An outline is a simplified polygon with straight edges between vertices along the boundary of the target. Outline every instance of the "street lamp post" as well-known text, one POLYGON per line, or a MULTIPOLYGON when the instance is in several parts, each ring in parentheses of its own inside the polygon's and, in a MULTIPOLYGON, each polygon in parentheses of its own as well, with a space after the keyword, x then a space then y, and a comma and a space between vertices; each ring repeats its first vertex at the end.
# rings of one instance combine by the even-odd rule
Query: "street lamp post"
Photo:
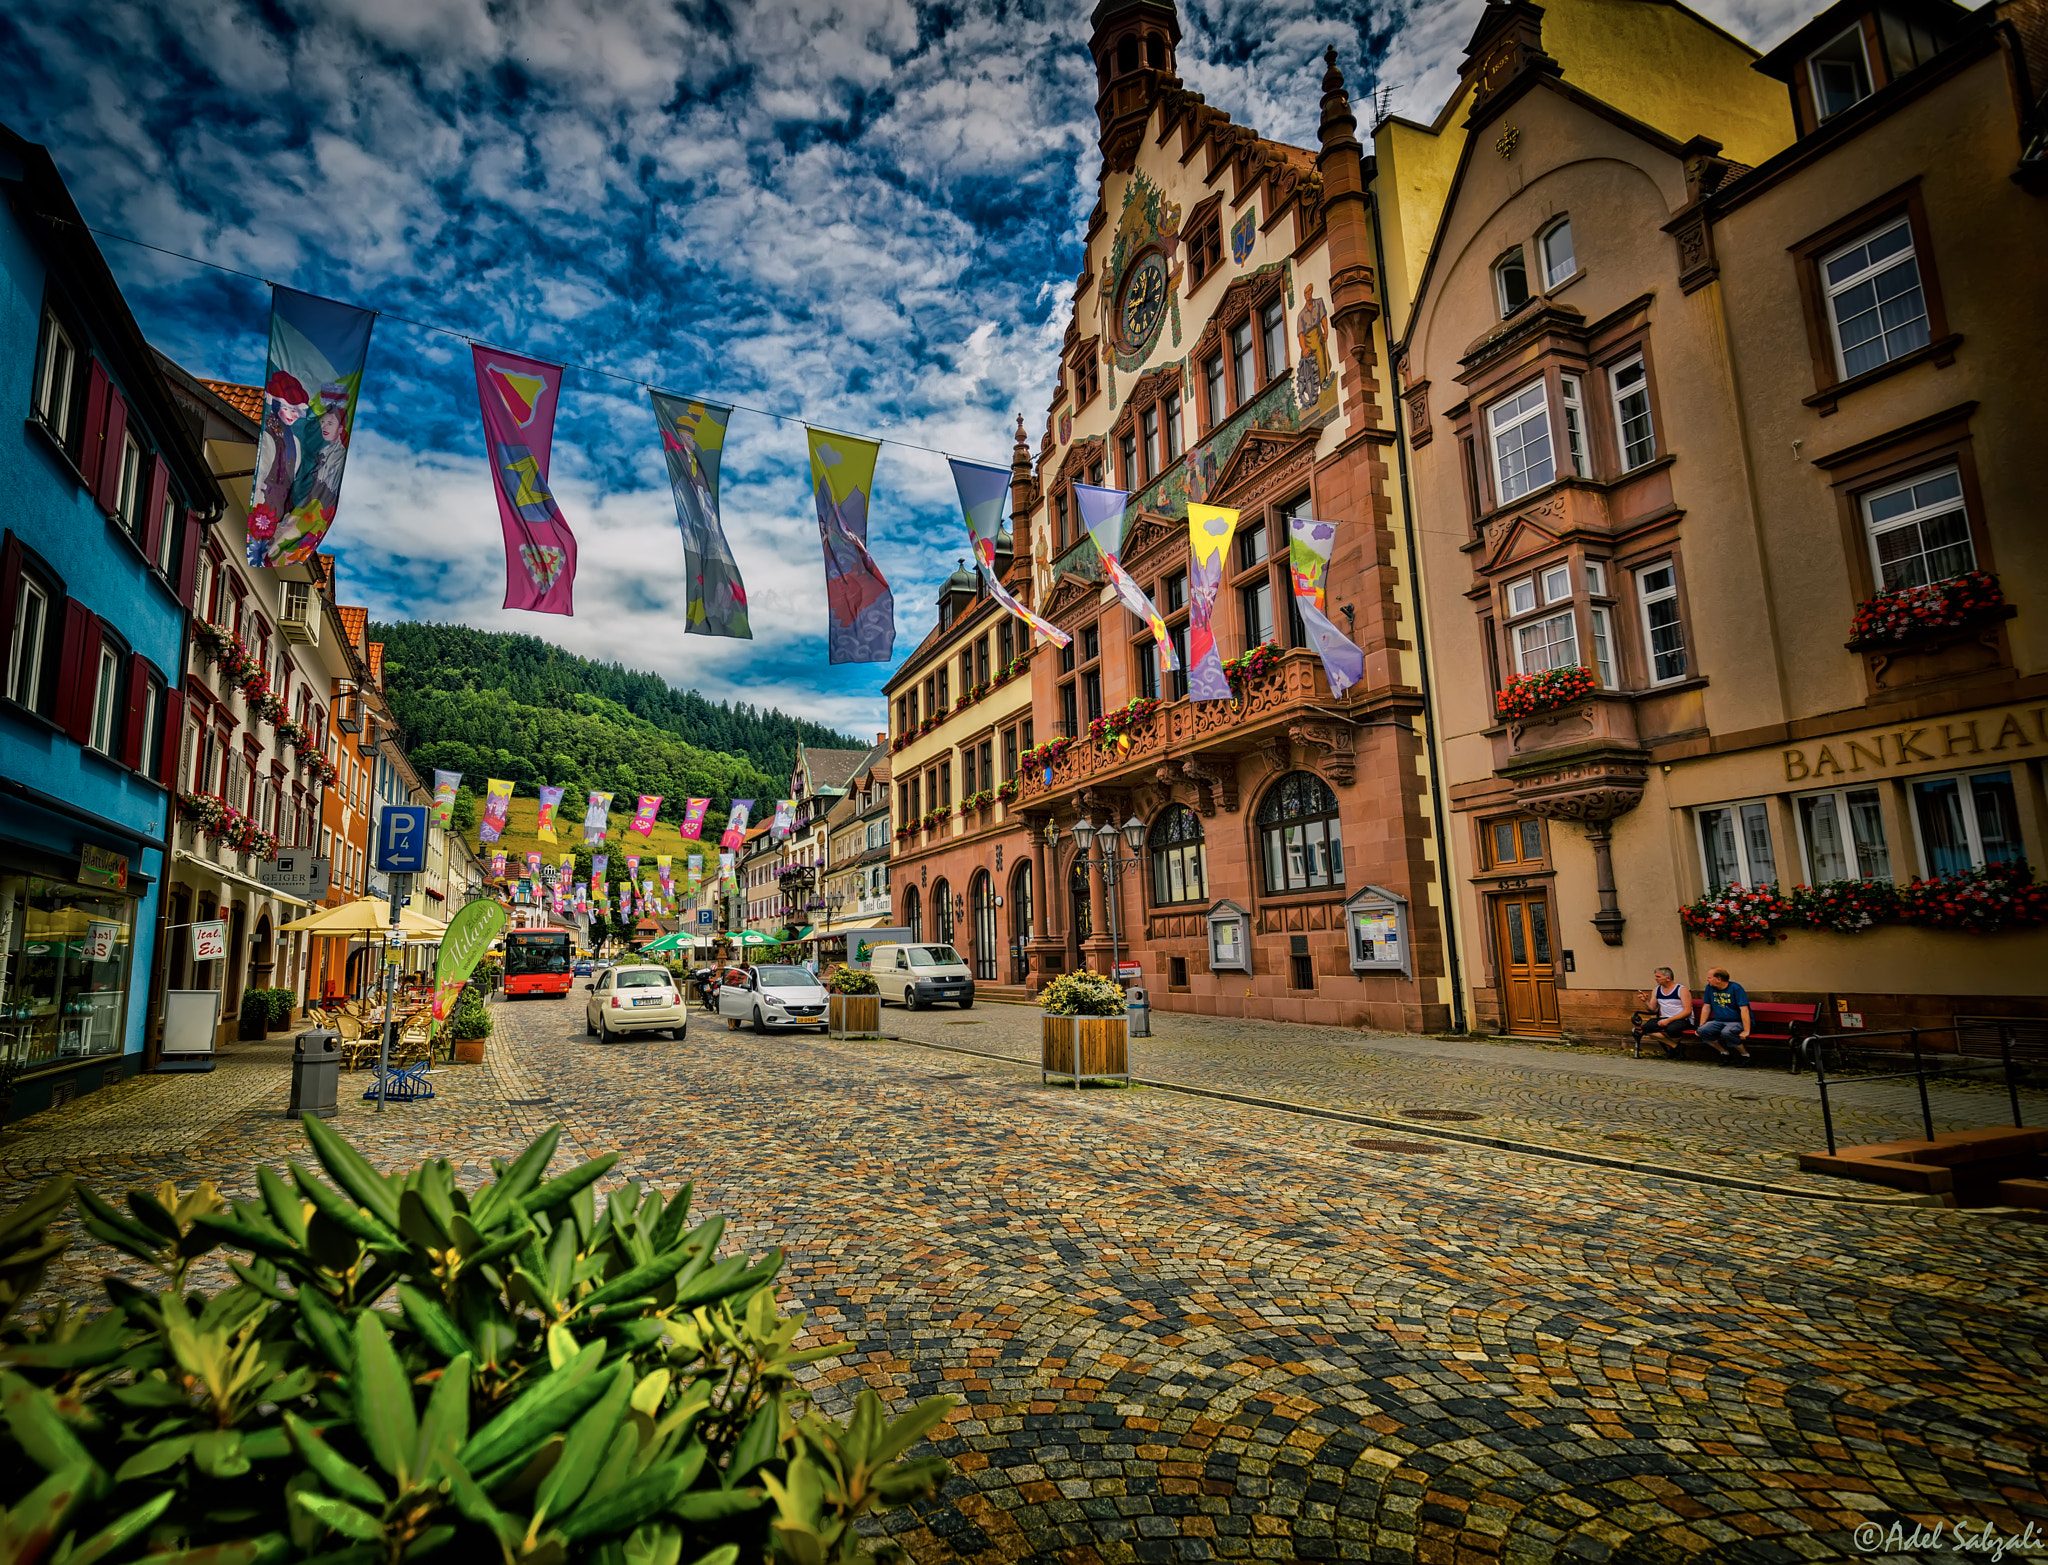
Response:
MULTIPOLYGON (((1104 849, 1101 866, 1108 885, 1107 908, 1112 939, 1112 979, 1117 980, 1120 961, 1119 887, 1122 877, 1143 862, 1141 852, 1145 835, 1145 824, 1134 816, 1121 827, 1121 834, 1132 855, 1126 859, 1117 853, 1119 829, 1108 824, 1097 829, 1085 815, 1072 828, 1077 846, 1085 856, 1093 839, 1104 849)), ((1049 824, 1046 835, 1049 846, 1056 841, 1057 827, 1049 824)))

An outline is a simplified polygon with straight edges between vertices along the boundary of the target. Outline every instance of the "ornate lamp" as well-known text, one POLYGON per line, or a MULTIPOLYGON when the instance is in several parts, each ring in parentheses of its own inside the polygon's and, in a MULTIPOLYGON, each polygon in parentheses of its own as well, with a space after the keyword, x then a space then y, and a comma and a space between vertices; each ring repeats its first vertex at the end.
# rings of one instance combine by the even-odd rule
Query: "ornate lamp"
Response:
POLYGON ((1090 842, 1096 831, 1089 817, 1084 815, 1073 825, 1072 834, 1077 846, 1084 854, 1089 851, 1090 842))
POLYGON ((1142 847, 1146 830, 1145 824, 1134 815, 1122 826, 1122 833, 1129 848, 1134 855, 1138 853, 1142 847))

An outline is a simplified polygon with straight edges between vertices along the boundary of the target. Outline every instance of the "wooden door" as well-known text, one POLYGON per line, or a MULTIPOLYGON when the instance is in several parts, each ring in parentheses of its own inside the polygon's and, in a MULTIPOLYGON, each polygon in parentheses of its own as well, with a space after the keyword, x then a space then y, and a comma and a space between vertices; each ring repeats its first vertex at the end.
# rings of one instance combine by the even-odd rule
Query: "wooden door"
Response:
POLYGON ((1505 894, 1494 901, 1495 939, 1506 1031, 1517 1034, 1556 1035, 1560 1033, 1552 934, 1553 921, 1547 896, 1541 892, 1505 894))

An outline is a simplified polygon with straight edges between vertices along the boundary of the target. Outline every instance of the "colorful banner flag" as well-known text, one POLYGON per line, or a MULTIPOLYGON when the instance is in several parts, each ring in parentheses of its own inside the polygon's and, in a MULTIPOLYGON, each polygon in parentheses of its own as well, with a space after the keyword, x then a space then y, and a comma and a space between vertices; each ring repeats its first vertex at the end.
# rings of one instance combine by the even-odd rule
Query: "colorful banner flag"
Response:
POLYGON ((751 639, 746 593, 736 560, 724 535, 718 507, 719 466, 731 408, 649 390, 685 549, 686 585, 685 633, 751 639))
POLYGON ((487 779, 486 801, 483 817, 479 825, 479 839, 482 844, 494 843, 500 839, 507 823, 513 782, 509 780, 487 779))
POLYGON ((487 450, 506 548, 507 584, 504 607, 567 615, 573 614, 572 597, 577 554, 576 542, 548 486, 552 437, 562 371, 560 367, 477 345, 472 351, 487 450))
POLYGON ((608 855, 600 855, 593 856, 590 880, 591 888, 594 893, 602 892, 607 879, 608 855))
POLYGON ((680 831, 683 837, 693 839, 700 838, 705 816, 711 801, 707 798, 689 798, 686 802, 685 816, 680 831))
POLYGON ((894 633, 894 595, 869 551, 867 543, 874 470, 879 443, 808 428, 815 505, 823 544, 828 610, 828 653, 830 663, 883 662, 892 656, 894 633))
POLYGON ((794 820, 795 800, 785 799, 776 802, 771 832, 771 840, 779 842, 788 836, 794 830, 794 820))
POLYGON ((468 978, 510 919, 502 905, 493 900, 477 900, 456 911, 440 938, 435 967, 432 1013, 436 1020, 446 1020, 463 982, 468 978))
POLYGON ((558 862, 561 880, 566 883, 572 880, 575 862, 575 856, 573 852, 566 852, 558 855, 558 862))
POLYGON ((689 854, 687 858, 686 885, 690 895, 695 896, 702 886, 703 876, 703 858, 701 854, 689 854))
POLYGON ((662 796, 638 796, 637 807, 629 829, 633 833, 646 837, 651 835, 657 819, 662 796))
POLYGON ((665 894, 673 894, 673 855, 658 855, 656 858, 657 872, 665 894))
POLYGON ((269 351, 262 397, 262 421, 249 498, 247 557, 250 566, 272 568, 303 563, 315 555, 335 516, 375 313, 274 285, 269 351))
POLYGON ((996 541, 1003 520, 1011 476, 1010 470, 948 459, 975 555, 992 598, 1054 644, 1063 647, 1073 639, 1065 632, 1020 603, 999 579, 995 566, 996 541))
MULTIPOLYGON (((720 839, 720 847, 736 849, 743 845, 751 814, 753 799, 732 799, 725 829, 720 839)), ((722 859, 728 855, 721 855, 722 859)))
POLYGON ((537 851, 529 851, 525 857, 528 876, 536 880, 538 880, 542 863, 542 854, 537 851))
POLYGON ((452 826, 452 812, 461 783, 463 773, 436 769, 434 773, 434 801, 430 817, 431 824, 446 830, 452 826))
POLYGON ((719 886, 724 885, 733 872, 736 855, 730 851, 721 851, 719 855, 719 886))
POLYGON ((539 801, 536 832, 539 839, 548 842, 557 842, 556 815, 566 790, 562 787, 544 786, 538 789, 539 801))
POLYGON ((629 878, 637 878, 641 860, 639 855, 627 855, 625 859, 629 878))
POLYGON ((1333 625, 1326 612, 1326 579, 1336 534, 1335 524, 1298 516, 1288 519, 1290 572, 1296 606, 1309 640, 1321 659, 1333 696, 1341 697, 1364 677, 1363 651, 1333 625))
POLYGON ((613 796, 610 792, 589 792, 585 824, 586 846, 594 847, 605 841, 608 819, 608 814, 613 796))
POLYGON ((1120 564, 1123 518, 1128 497, 1125 492, 1077 484, 1074 492, 1084 525, 1096 546, 1113 589, 1128 610, 1148 625, 1156 642, 1162 670, 1171 671, 1180 668, 1167 625, 1150 599, 1120 564))
POLYGON ((1200 504, 1189 505, 1190 544, 1189 692, 1192 700, 1229 700, 1234 695, 1223 670, 1212 619, 1222 586, 1226 552, 1239 519, 1239 511, 1200 504))
POLYGON ((507 854, 500 850, 492 855, 491 864, 491 876, 495 879, 505 879, 507 864, 507 854))

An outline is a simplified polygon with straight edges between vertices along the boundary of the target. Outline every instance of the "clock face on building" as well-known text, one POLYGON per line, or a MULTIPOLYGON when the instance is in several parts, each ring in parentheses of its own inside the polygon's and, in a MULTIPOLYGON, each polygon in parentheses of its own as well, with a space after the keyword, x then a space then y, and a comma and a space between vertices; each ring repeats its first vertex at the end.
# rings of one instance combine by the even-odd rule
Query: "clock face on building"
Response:
POLYGON ((1163 256, 1153 251, 1135 263, 1125 277, 1120 303, 1119 322, 1125 347, 1135 352, 1150 342, 1165 313, 1168 289, 1167 269, 1163 256))

